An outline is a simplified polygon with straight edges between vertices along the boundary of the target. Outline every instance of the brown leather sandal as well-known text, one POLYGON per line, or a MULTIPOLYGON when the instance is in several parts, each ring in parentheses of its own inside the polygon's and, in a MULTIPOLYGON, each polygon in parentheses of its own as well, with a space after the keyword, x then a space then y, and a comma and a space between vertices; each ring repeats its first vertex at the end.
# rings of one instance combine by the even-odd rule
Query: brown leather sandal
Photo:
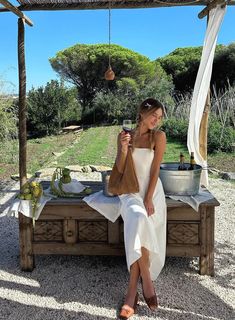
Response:
POLYGON ((124 319, 125 320, 130 318, 135 313, 138 301, 138 294, 137 292, 134 303, 133 308, 129 306, 126 304, 123 305, 120 312, 119 317, 120 319, 124 319))
MULTIPOLYGON (((156 293, 155 292, 154 295, 150 297, 149 298, 145 297, 143 287, 143 282, 141 278, 141 280, 142 290, 144 299, 149 308, 153 311, 155 311, 158 307, 158 301, 156 293)), ((154 288, 154 293, 155 291, 155 290, 154 288)))
POLYGON ((153 311, 155 311, 158 307, 158 301, 156 293, 154 295, 149 298, 146 298, 143 293, 144 299, 149 308, 153 311))

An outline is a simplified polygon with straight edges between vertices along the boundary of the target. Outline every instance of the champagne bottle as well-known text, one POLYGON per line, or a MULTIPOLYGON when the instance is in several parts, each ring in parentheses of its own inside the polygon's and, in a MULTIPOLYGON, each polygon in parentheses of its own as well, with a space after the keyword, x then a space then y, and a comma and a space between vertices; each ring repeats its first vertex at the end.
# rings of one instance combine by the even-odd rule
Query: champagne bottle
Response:
POLYGON ((190 165, 188 169, 189 170, 194 170, 196 166, 195 167, 196 163, 194 157, 194 152, 191 152, 190 159, 190 165))
POLYGON ((178 170, 182 170, 180 171, 185 170, 186 170, 186 167, 184 163, 184 156, 181 152, 180 154, 180 163, 178 167, 178 170))

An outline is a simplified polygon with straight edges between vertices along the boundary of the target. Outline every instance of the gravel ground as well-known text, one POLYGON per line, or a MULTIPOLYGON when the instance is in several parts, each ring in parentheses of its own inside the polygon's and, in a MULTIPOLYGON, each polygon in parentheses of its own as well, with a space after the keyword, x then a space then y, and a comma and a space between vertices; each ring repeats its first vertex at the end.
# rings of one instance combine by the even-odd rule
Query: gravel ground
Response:
MULTIPOLYGON (((19 267, 18 219, 1 216, 0 223, 0 320, 26 320, 30 319, 41 320, 65 320, 76 319, 80 320, 117 319, 118 310, 122 303, 128 278, 125 257, 41 256, 36 257, 36 268, 31 272, 22 272, 19 267)), ((197 273, 198 267, 198 259, 167 257, 164 269, 155 283, 155 287, 160 299, 160 306, 157 312, 153 313, 149 311, 143 301, 142 294, 137 313, 132 319, 151 319, 184 320, 204 319, 215 320, 220 319, 229 320, 234 319, 234 305, 235 297, 233 277, 234 261, 234 184, 220 179, 210 179, 210 190, 220 202, 221 206, 216 209, 215 256, 215 277, 201 276, 197 273)), ((10 203, 14 192, 11 193, 5 189, 1 195, 6 194, 5 198, 0 199, 0 212, 10 203)), ((18 183, 10 186, 13 190, 17 190, 18 183)))

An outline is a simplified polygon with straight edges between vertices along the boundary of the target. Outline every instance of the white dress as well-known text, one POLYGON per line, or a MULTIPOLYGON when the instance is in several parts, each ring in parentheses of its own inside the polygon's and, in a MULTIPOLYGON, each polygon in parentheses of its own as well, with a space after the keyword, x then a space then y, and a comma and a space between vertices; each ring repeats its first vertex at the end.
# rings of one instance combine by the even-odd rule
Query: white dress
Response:
POLYGON ((166 242, 166 209, 165 196, 160 178, 159 178, 154 192, 153 199, 155 213, 148 217, 143 201, 149 181, 151 164, 154 156, 154 151, 147 148, 135 148, 132 154, 135 166, 140 189, 139 193, 123 195, 119 196, 121 203, 120 211, 124 222, 124 237, 127 265, 130 272, 130 266, 141 257, 141 247, 144 247, 150 251, 150 273, 152 281, 156 279, 164 265, 165 260, 166 242))

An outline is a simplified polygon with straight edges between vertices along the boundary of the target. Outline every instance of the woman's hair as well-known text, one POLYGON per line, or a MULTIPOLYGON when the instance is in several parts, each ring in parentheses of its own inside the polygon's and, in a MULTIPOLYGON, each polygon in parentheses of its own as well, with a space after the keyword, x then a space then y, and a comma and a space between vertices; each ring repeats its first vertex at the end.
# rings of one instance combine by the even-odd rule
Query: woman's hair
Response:
MULTIPOLYGON (((146 116, 151 114, 157 110, 160 109, 161 109, 164 116, 165 112, 165 109, 161 103, 157 100, 152 98, 148 98, 141 103, 139 107, 137 116, 136 121, 136 129, 133 138, 133 145, 135 144, 134 142, 136 137, 139 135, 139 132, 142 119, 142 115, 146 115, 146 116)), ((150 144, 150 148, 153 149, 154 145, 154 132, 157 130, 150 130, 149 140, 150 144)))
POLYGON ((157 100, 152 98, 147 98, 149 99, 144 100, 140 105, 138 112, 137 118, 137 122, 140 121, 141 121, 141 115, 144 114, 150 114, 154 112, 159 109, 161 109, 163 113, 164 116, 165 112, 163 105, 157 100))

